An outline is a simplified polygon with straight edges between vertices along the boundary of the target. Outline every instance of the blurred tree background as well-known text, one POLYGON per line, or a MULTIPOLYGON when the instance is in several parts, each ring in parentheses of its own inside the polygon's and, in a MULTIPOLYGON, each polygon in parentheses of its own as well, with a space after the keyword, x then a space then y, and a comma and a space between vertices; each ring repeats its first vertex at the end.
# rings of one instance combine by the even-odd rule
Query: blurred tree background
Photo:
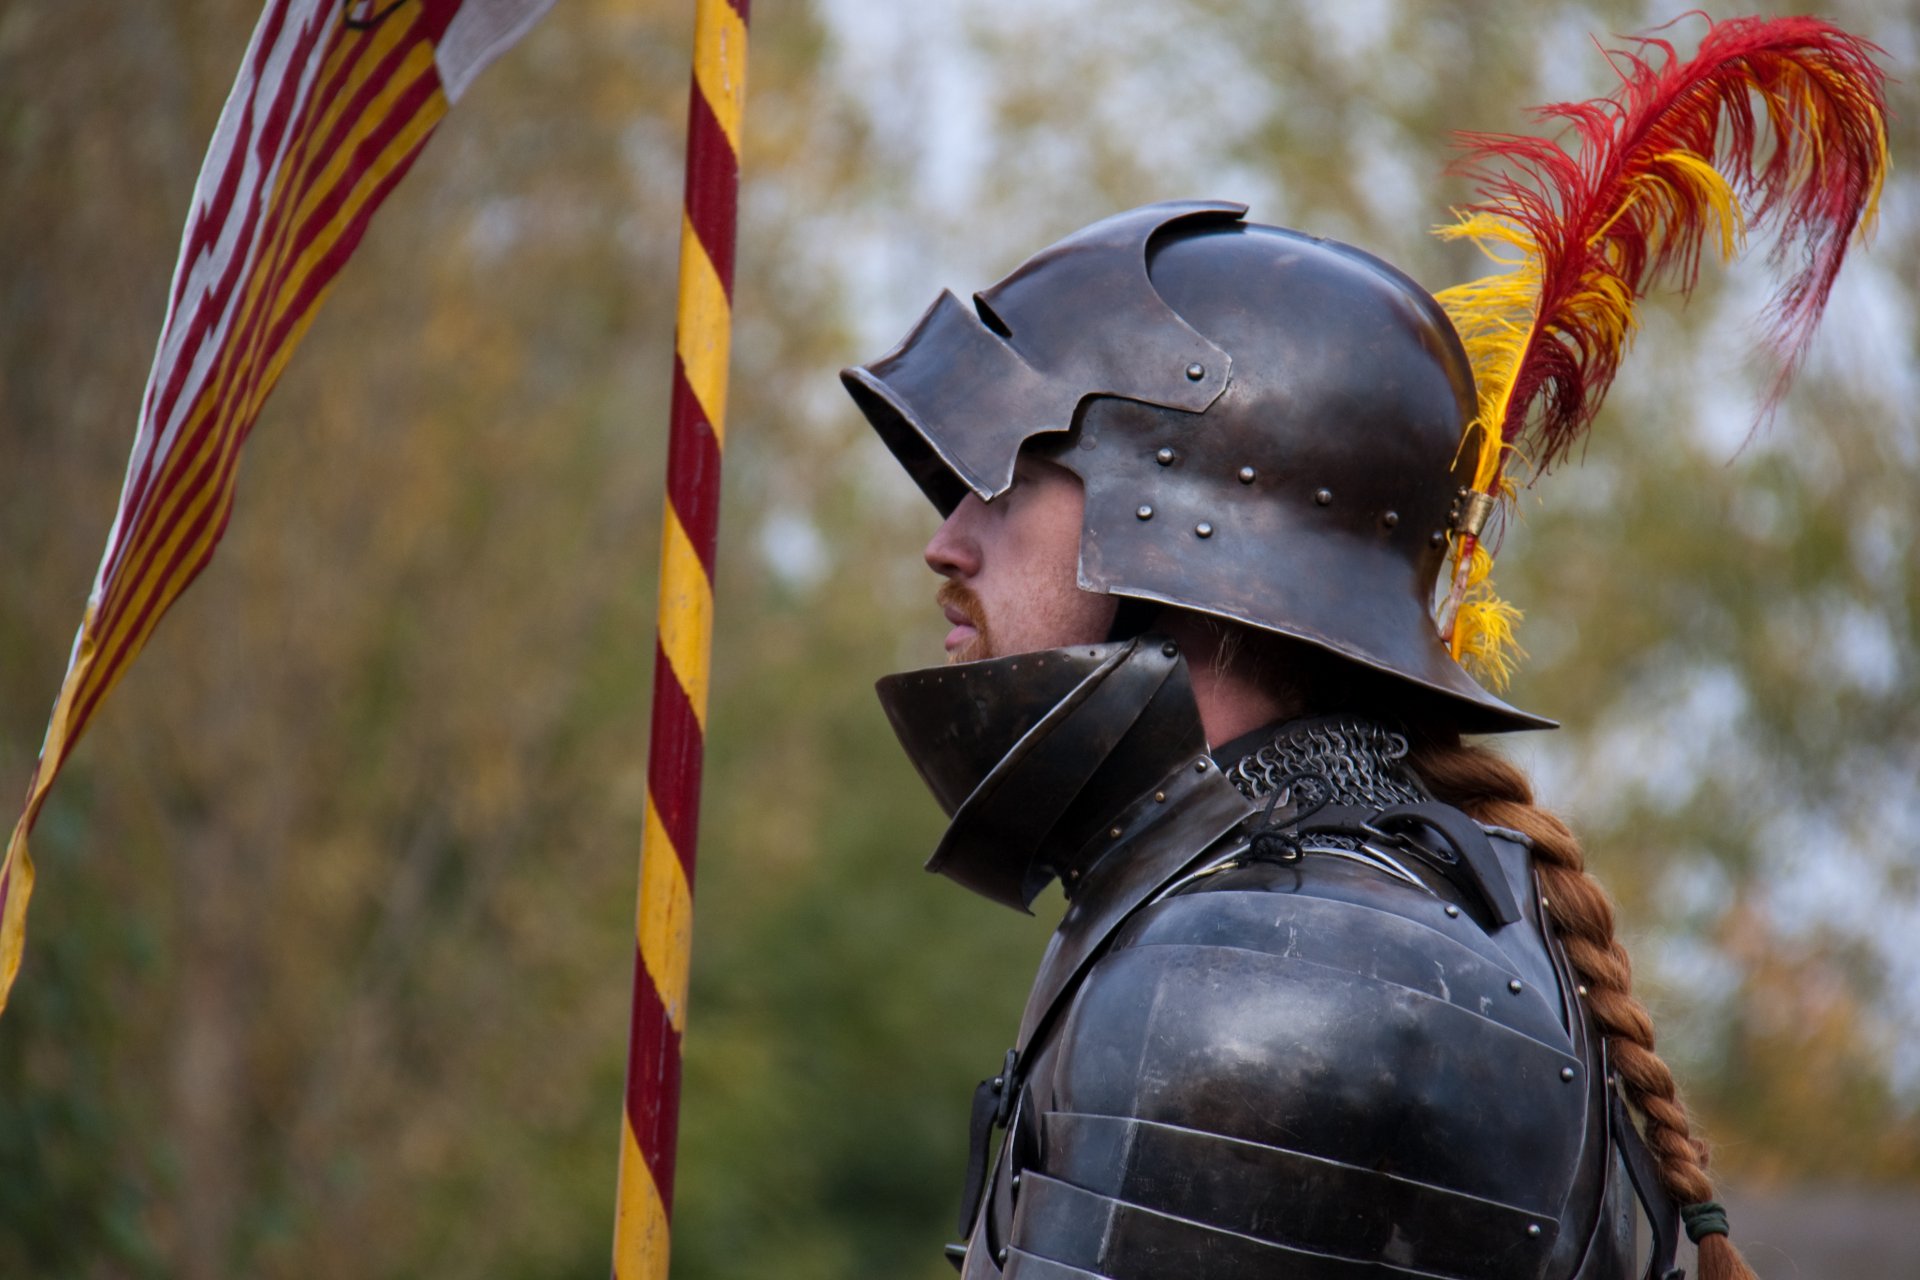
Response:
MULTIPOLYGON (((0 1276, 601 1276, 608 1254, 625 1036, 691 5, 663 0, 567 0, 463 100, 377 223, 261 420, 224 548, 94 726, 37 831, 40 880, 21 980, 0 1029, 0 1276)), ((1179 195, 1232 195, 1259 216, 1368 246, 1437 288, 1480 270, 1467 251, 1425 235, 1468 191, 1445 172, 1451 128, 1518 129, 1526 105, 1606 92, 1611 74, 1588 37, 1664 23, 1679 7, 1610 0, 1165 0, 816 0, 755 13, 716 662, 675 1239, 676 1277, 937 1277, 964 1154, 966 1097, 1004 1048, 1046 930, 918 872, 940 824, 870 698, 875 676, 937 659, 939 624, 918 550, 934 518, 844 402, 833 371, 890 346, 940 287, 979 288, 1055 237, 1118 208, 1179 195)), ((1511 745, 1578 825, 1617 896, 1669 1051, 1736 1187, 1920 1187, 1920 699, 1915 693, 1920 576, 1918 20, 1907 0, 1842 0, 1827 14, 1884 45, 1894 75, 1896 168, 1877 241, 1844 272, 1824 337, 1778 419, 1749 435, 1766 372, 1750 359, 1763 271, 1712 272, 1688 309, 1656 304, 1582 466, 1543 484, 1502 556, 1502 587, 1529 615, 1515 700, 1570 725, 1511 745)), ((0 796, 23 789, 112 512, 193 179, 257 11, 247 0, 10 0, 0 30, 0 796)))

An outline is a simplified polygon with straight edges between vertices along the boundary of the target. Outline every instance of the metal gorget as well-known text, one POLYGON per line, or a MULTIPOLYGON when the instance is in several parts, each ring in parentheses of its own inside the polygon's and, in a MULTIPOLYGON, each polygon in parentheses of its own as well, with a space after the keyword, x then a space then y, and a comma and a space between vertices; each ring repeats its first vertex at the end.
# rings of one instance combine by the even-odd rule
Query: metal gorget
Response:
POLYGON ((1219 793, 1215 800, 1242 814, 1247 804, 1213 768, 1183 658, 1166 637, 1143 636, 1133 640, 1030 653, 889 676, 878 682, 877 692, 901 744, 952 821, 926 866, 995 901, 1027 911, 1042 887, 1058 877, 1070 898, 1093 879, 1094 865, 1177 813, 1196 784, 1219 793))

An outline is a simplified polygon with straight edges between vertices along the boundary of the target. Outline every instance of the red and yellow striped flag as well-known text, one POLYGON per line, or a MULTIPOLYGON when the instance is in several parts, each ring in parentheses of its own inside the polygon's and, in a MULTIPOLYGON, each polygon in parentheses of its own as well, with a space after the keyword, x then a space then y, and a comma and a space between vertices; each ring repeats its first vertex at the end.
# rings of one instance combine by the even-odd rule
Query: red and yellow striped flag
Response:
POLYGON ((450 105, 488 63, 516 40, 551 6, 552 0, 268 0, 214 134, 197 183, 119 505, 24 805, 0 866, 0 1009, 19 969, 33 868, 26 841, 58 771, 98 709, 174 601, 209 562, 232 511, 239 449, 337 272, 357 245, 376 209, 403 176, 450 105))

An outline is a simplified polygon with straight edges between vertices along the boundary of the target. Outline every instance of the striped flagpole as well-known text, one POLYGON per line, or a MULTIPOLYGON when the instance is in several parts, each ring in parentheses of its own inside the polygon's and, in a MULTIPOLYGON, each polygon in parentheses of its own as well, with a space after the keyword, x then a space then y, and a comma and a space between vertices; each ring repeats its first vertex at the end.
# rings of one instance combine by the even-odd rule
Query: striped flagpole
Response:
POLYGON ((693 880, 708 687, 714 568, 728 369, 737 193, 750 0, 697 0, 658 609, 646 814, 641 849, 629 1057, 618 1181, 613 1267, 614 1280, 659 1280, 668 1270, 681 1069, 681 1041, 686 1015, 693 880))

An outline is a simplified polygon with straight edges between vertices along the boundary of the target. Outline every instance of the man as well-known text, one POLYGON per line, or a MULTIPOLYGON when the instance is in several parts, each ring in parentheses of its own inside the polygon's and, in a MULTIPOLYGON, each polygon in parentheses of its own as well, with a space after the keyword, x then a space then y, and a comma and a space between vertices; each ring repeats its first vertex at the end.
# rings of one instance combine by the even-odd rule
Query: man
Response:
MULTIPOLYGON (((967 1277, 1626 1276, 1634 1189, 1649 1207, 1662 1274, 1673 1252, 1672 1207, 1614 1092, 1590 994, 1603 981, 1616 1022, 1628 997, 1620 974, 1579 970, 1542 904, 1544 887, 1590 897, 1565 831, 1527 804, 1523 781, 1458 743, 1458 733, 1542 726, 1479 687, 1441 644, 1429 613, 1466 475, 1459 445, 1475 403, 1465 356, 1438 305, 1401 273, 1358 250, 1243 221, 1241 205, 1156 205, 1100 222, 1036 256, 967 307, 946 294, 894 353, 843 377, 882 438, 947 517, 924 552, 942 584, 951 665, 883 680, 881 696, 903 742, 953 821, 929 866, 1021 910, 1057 878, 1070 903, 1031 993, 1014 1052, 977 1100, 963 1272, 967 1277), (1008 1131, 989 1172, 987 1137, 995 1125, 1008 1131), (1499 804, 1512 826, 1474 821, 1499 804)), ((1610 957, 1608 936, 1580 941, 1610 957)))
POLYGON ((1614 931, 1612 910, 1565 825, 1534 806, 1522 773, 1459 735, 1550 726, 1487 691, 1455 659, 1500 671, 1513 615, 1490 591, 1484 534, 1516 452, 1539 473, 1572 450, 1593 421, 1634 327, 1634 302, 1662 278, 1685 291, 1710 244, 1733 253, 1740 226, 1777 229, 1796 268, 1771 304, 1773 345, 1788 371, 1810 339, 1853 234, 1873 206, 1887 170, 1884 83, 1873 46, 1815 18, 1712 23, 1690 60, 1659 40, 1610 56, 1622 84, 1607 100, 1552 107, 1581 146, 1499 134, 1478 139, 1485 198, 1444 233, 1479 243, 1502 269, 1436 297, 1361 250, 1244 220, 1244 205, 1206 201, 1148 206, 1082 229, 966 303, 944 293, 896 350, 842 379, 884 442, 946 518, 925 554, 941 578, 951 665, 880 682, 889 719, 951 821, 928 867, 1023 911, 1056 879, 1069 899, 1000 1072, 980 1086, 956 1259, 969 1280, 1422 1277, 1614 1280, 1632 1272, 1635 1201, 1652 1227, 1647 1276, 1672 1280, 1677 1217, 1699 1248, 1700 1280, 1754 1280, 1738 1253, 1614 931))

